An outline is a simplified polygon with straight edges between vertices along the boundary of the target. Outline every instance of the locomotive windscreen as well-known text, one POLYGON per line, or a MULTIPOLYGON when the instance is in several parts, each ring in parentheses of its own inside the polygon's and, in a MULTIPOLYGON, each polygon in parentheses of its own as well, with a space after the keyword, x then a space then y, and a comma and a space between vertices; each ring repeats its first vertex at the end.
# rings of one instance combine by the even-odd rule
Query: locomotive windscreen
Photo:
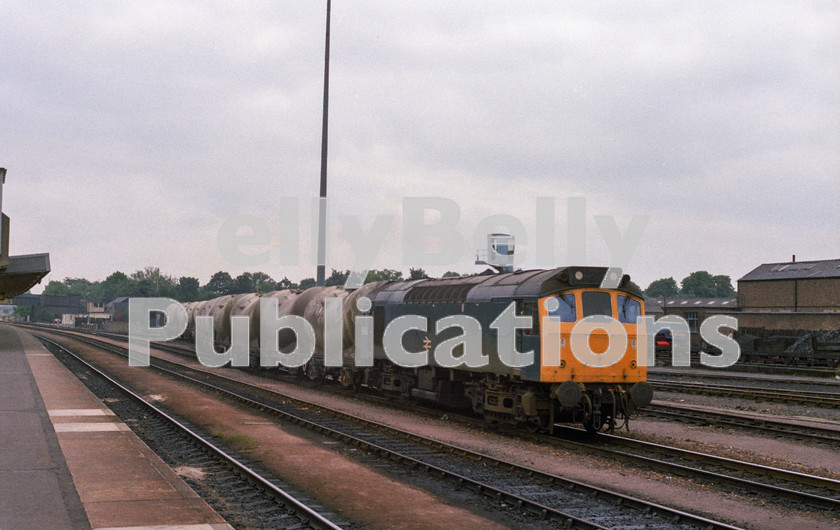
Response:
POLYGON ((550 316, 559 317, 564 322, 573 322, 577 320, 576 313, 576 309, 575 296, 572 294, 567 294, 557 297, 558 304, 557 309, 548 312, 550 316))
POLYGON ((617 296, 618 314, 618 318, 620 322, 625 323, 635 324, 637 317, 641 315, 641 305, 638 301, 623 295, 617 296))
POLYGON ((612 316, 611 297, 609 292, 597 291, 584 291, 582 294, 582 314, 584 318, 593 315, 601 315, 612 316))

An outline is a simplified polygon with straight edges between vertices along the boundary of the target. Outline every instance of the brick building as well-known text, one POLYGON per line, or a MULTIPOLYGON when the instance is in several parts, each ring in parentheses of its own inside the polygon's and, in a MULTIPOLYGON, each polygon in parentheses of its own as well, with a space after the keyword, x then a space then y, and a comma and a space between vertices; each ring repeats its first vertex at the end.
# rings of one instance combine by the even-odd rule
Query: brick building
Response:
POLYGON ((763 328, 769 330, 789 332, 840 329, 840 259, 830 260, 762 264, 738 280, 739 324, 741 328, 763 328))

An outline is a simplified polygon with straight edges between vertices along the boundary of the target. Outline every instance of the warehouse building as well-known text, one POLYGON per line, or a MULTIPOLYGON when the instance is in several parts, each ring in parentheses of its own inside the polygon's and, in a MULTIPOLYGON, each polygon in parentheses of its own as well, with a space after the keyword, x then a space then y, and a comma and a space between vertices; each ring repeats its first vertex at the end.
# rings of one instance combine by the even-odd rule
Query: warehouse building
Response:
POLYGON ((63 314, 74 314, 83 313, 85 309, 80 296, 76 294, 64 295, 43 295, 24 294, 14 297, 13 302, 14 306, 27 306, 31 307, 30 320, 35 322, 43 320, 43 316, 47 315, 52 319, 60 319, 63 314))
POLYGON ((762 264, 738 280, 739 325, 741 329, 762 328, 785 334, 800 334, 805 331, 840 329, 840 259, 796 262, 795 257, 791 262, 762 264))
MULTIPOLYGON (((729 315, 739 318, 737 298, 661 298, 657 300, 661 308, 661 314, 656 316, 676 315, 682 318, 687 322, 690 334, 691 351, 698 351, 706 347, 700 335, 700 326, 705 319, 714 315, 729 315)), ((720 330, 725 334, 728 330, 720 330)))

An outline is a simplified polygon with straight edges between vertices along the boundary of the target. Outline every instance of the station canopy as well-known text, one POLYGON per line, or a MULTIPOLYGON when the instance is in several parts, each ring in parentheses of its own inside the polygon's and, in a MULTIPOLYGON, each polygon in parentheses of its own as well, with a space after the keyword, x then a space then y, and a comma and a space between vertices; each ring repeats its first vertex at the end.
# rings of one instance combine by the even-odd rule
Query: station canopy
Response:
POLYGON ((8 265, 0 270, 0 300, 10 299, 27 291, 40 282, 50 271, 49 253, 36 254, 9 256, 8 265))

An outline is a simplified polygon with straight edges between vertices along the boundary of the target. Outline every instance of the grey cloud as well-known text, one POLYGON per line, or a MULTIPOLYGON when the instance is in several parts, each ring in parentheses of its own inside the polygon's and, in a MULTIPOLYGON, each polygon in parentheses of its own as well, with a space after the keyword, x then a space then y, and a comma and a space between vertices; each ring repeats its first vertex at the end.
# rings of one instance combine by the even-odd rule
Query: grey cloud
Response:
MULTIPOLYGON (((530 216, 535 195, 587 195, 594 213, 646 214, 653 220, 632 264, 643 283, 691 266, 709 251, 705 241, 734 241, 732 226, 753 230, 754 260, 786 259, 772 254, 777 246, 798 246, 807 256, 826 259, 826 244, 795 236, 792 226, 826 234, 835 225, 840 144, 837 80, 840 76, 839 9, 830 3, 746 2, 681 5, 606 3, 597 6, 498 2, 357 2, 333 4, 330 146, 331 187, 340 213, 392 213, 395 197, 432 194, 453 198, 461 204, 465 226, 489 212, 530 216), (695 244, 662 257, 662 239, 690 233, 695 244)), ((195 263, 179 255, 185 241, 210 242, 222 216, 250 212, 270 214, 280 194, 307 198, 317 193, 323 48, 323 5, 304 2, 99 4, 35 6, 7 1, 2 9, 6 27, 0 34, 0 163, 10 169, 9 207, 43 207, 43 220, 16 220, 38 229, 18 228, 21 237, 47 241, 67 257, 58 276, 104 275, 120 260, 142 267, 150 261, 173 273, 204 276, 227 266, 213 250, 195 242, 195 263), (96 272, 77 258, 93 243, 82 229, 61 219, 100 221, 103 240, 125 241, 157 215, 166 217, 150 247, 115 242, 100 254, 96 272), (134 181, 146 182, 155 193, 127 193, 134 181), (84 212, 87 205, 66 203, 81 186, 77 198, 100 211, 84 212), (44 192, 41 202, 22 198, 44 192)), ((709 268, 737 275, 723 254, 709 268)), ((335 267, 347 267, 353 257, 344 252, 334 256, 335 267)), ((289 277, 309 271, 303 263, 289 277)))

